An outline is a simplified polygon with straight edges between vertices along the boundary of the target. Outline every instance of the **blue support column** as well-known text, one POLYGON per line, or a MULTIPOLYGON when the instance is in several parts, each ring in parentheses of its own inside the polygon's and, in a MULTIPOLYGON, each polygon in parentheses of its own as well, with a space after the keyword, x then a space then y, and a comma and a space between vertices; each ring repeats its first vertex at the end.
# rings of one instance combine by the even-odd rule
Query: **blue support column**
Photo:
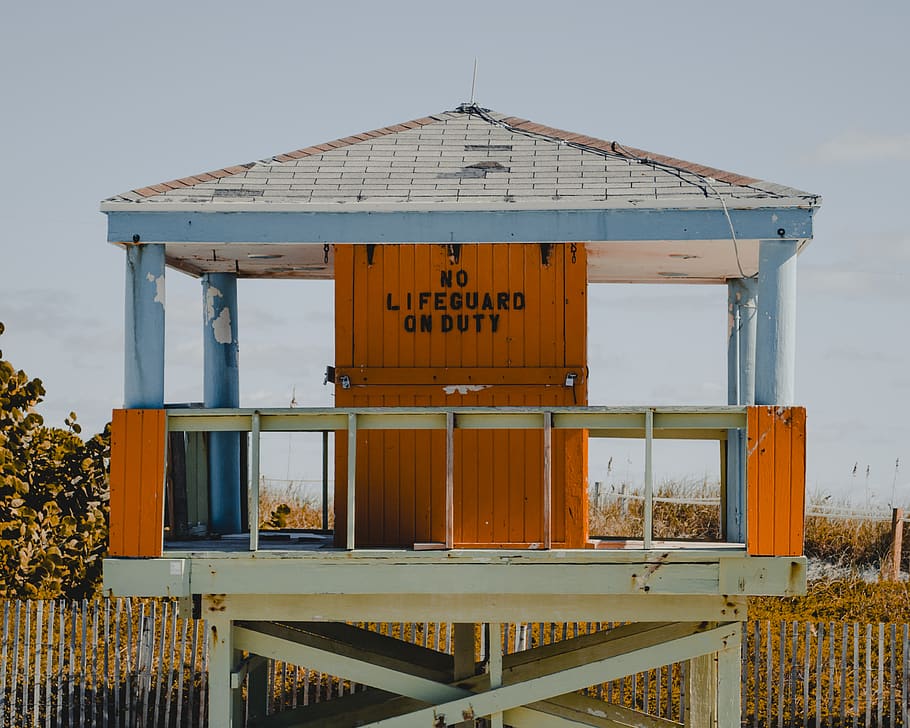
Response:
MULTIPOLYGON (((205 274, 202 279, 204 319, 204 404, 206 408, 239 408, 239 380, 237 324, 237 280, 233 273, 205 274)), ((210 529, 216 533, 235 533, 241 530, 240 478, 240 432, 212 432, 209 437, 208 457, 210 490, 210 529)))
POLYGON ((755 352, 757 312, 757 297, 758 281, 753 278, 728 280, 728 405, 749 405, 755 402, 755 352))
POLYGON ((790 405, 794 404, 795 384, 797 240, 761 240, 759 253, 758 310, 756 337, 756 368, 755 403, 761 405, 790 405))
MULTIPOLYGON (((757 279, 733 279, 728 282, 728 405, 754 405, 755 389, 755 360, 757 288, 757 279)), ((724 518, 725 539, 732 542, 745 542, 745 511, 746 503, 745 480, 745 433, 741 430, 729 430, 726 446, 726 490, 724 518)))
POLYGON ((163 244, 141 244, 137 243, 127 247, 126 256, 124 394, 124 407, 128 409, 149 408, 162 408, 164 399, 165 303, 165 257, 163 244))

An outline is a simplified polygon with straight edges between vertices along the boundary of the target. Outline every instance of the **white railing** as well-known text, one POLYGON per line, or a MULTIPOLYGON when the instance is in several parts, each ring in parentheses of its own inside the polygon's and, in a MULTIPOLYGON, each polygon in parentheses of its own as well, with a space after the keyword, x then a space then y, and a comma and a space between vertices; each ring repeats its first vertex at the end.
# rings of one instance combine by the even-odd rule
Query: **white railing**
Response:
MULTIPOLYGON (((265 432, 348 432, 346 549, 354 551, 357 433, 361 430, 444 430, 446 434, 446 548, 454 548, 454 430, 459 429, 535 429, 543 431, 543 460, 544 548, 551 548, 552 431, 556 429, 587 430, 590 437, 641 438, 645 441, 644 504, 643 548, 652 547, 654 490, 652 460, 653 439, 697 439, 726 441, 730 430, 746 431, 746 408, 737 406, 707 407, 575 407, 415 408, 174 409, 168 411, 168 430, 172 432, 226 431, 251 433, 248 499, 251 552, 259 549, 260 434, 265 432)), ((745 485, 744 476, 722 485, 730 495, 734 492, 744 501, 745 485)))

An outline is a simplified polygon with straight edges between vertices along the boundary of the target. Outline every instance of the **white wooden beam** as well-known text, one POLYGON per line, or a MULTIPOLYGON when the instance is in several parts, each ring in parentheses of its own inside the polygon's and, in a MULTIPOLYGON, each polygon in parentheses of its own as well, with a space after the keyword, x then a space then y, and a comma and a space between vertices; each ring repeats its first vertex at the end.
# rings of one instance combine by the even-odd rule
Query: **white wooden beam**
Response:
POLYGON ((516 728, 567 728, 571 726, 590 726, 594 728, 628 728, 632 726, 639 728, 679 728, 680 724, 676 722, 577 693, 569 693, 505 712, 505 721, 516 728))
POLYGON ((236 647, 263 656, 299 665, 307 665, 326 673, 346 678, 358 683, 370 685, 380 689, 431 703, 444 699, 449 700, 470 695, 470 691, 448 685, 383 665, 376 664, 369 659, 374 655, 365 651, 359 654, 355 650, 345 649, 343 654, 333 652, 332 640, 315 640, 324 643, 323 649, 301 642, 301 635, 286 627, 272 623, 262 623, 253 628, 249 625, 234 627, 233 636, 236 647))
POLYGON ((724 648, 717 653, 717 706, 716 710, 718 726, 738 725, 742 715, 741 698, 741 661, 742 627, 741 623, 737 623, 736 633, 726 640, 724 648))
POLYGON ((203 616, 207 617, 216 610, 227 607, 236 620, 303 621, 379 621, 482 622, 485 618, 503 621, 641 621, 648 622, 673 620, 692 621, 726 621, 747 619, 747 599, 743 596, 734 597, 670 596, 648 595, 649 597, 543 594, 428 595, 272 595, 267 598, 257 595, 229 594, 220 597, 219 606, 212 608, 203 607, 203 616))

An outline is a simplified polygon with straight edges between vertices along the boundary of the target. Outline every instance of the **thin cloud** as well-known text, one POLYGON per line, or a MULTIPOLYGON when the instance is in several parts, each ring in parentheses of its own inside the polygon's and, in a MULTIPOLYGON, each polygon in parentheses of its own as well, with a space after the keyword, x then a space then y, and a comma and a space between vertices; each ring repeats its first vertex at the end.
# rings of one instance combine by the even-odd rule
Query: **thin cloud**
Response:
POLYGON ((910 161, 910 133, 894 134, 884 134, 854 130, 843 133, 828 140, 819 145, 810 156, 814 160, 827 163, 854 163, 892 161, 910 161))

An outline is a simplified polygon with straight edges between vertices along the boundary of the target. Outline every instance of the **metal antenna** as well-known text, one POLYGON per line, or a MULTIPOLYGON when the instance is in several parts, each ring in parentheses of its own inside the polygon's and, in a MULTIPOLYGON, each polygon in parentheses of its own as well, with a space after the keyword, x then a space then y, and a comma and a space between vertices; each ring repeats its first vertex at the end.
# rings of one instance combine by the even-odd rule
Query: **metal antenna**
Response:
POLYGON ((470 104, 473 106, 475 103, 475 93, 477 73, 477 59, 475 56, 474 61, 471 91, 470 104))

